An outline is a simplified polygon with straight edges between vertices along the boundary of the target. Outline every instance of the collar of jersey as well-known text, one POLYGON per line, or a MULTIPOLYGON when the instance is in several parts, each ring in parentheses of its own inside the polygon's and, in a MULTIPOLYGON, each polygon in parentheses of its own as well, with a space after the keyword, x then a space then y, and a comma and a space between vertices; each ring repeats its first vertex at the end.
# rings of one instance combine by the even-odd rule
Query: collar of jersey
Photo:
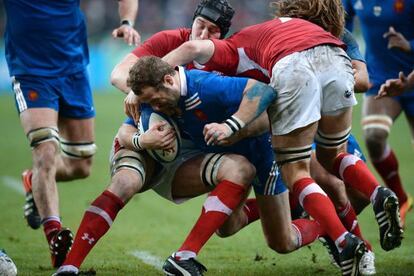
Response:
POLYGON ((186 76, 184 70, 185 69, 181 66, 176 66, 178 67, 178 71, 180 78, 180 87, 181 85, 180 94, 183 98, 184 97, 187 95, 187 83, 186 76))

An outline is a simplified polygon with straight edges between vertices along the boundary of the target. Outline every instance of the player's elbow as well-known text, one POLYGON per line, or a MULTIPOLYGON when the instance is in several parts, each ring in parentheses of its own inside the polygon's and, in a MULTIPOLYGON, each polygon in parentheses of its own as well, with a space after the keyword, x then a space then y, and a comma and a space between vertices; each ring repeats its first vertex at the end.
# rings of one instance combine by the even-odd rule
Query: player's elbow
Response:
POLYGON ((362 93, 367 91, 370 87, 369 81, 368 78, 357 78, 355 84, 354 89, 356 93, 362 93))
POLYGON ((125 72, 120 72, 120 71, 117 65, 111 73, 110 79, 111 85, 119 89, 121 89, 122 85, 125 84, 126 84, 126 79, 125 72))

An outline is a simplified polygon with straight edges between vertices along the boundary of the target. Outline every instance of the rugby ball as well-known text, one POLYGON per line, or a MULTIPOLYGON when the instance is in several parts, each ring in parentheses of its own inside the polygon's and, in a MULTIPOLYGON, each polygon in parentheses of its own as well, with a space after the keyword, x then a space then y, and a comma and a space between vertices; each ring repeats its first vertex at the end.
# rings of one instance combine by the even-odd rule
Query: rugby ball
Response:
POLYGON ((157 161, 164 163, 168 163, 174 161, 177 157, 180 150, 181 144, 181 139, 178 128, 176 124, 173 119, 164 114, 153 111, 148 109, 143 109, 140 118, 139 127, 142 134, 149 129, 155 124, 159 122, 163 121, 167 122, 166 127, 173 128, 176 134, 173 148, 171 151, 163 150, 157 150, 147 149, 147 153, 157 161))
POLYGON ((2 250, 0 250, 0 275, 5 276, 16 276, 17 274, 17 269, 14 263, 8 255, 2 250))

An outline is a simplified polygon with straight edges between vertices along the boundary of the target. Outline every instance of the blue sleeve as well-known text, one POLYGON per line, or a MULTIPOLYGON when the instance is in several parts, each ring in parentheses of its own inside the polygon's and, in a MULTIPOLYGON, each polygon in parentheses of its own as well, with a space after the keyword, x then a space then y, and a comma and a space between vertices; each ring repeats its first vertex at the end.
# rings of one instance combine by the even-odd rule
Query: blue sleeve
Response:
POLYGON ((353 21, 355 14, 355 12, 352 4, 352 0, 342 0, 344 8, 346 13, 346 18, 345 16, 346 21, 345 24, 345 28, 352 32, 353 30, 353 21))
POLYGON ((409 40, 410 45, 411 49, 411 53, 414 53, 414 40, 409 40))
POLYGON ((123 123, 126 124, 136 127, 137 127, 137 126, 134 121, 131 117, 127 117, 124 121, 123 123))
MULTIPOLYGON (((215 73, 203 72, 202 74, 203 78, 197 78, 197 84, 202 100, 207 103, 220 105, 224 107, 239 107, 242 99, 244 90, 246 86, 248 80, 247 78, 237 77, 222 76, 215 73)), ((191 70, 192 78, 196 74, 195 70, 191 70)))
POLYGON ((366 63, 364 58, 359 49, 359 46, 356 40, 352 34, 349 30, 345 29, 345 30, 341 39, 347 45, 347 49, 346 52, 351 59, 354 60, 358 60, 362 62, 366 63))

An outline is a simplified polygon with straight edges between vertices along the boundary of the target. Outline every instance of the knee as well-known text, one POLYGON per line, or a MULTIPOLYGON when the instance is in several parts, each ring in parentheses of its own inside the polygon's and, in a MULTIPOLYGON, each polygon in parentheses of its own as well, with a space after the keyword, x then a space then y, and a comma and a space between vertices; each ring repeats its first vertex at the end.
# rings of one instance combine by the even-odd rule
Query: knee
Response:
POLYGON ((79 162, 73 163, 72 168, 72 175, 74 179, 80 179, 87 178, 90 174, 91 173, 92 159, 90 158, 88 159, 86 159, 81 162, 79 162))
POLYGON ((291 252, 295 250, 297 248, 293 245, 295 244, 289 239, 267 239, 266 241, 269 248, 280 254, 286 254, 291 252))
POLYGON ((233 155, 228 157, 222 167, 224 172, 223 174, 223 178, 233 181, 236 183, 242 183, 246 185, 250 185, 254 178, 256 173, 256 169, 245 157, 238 155, 233 155))
POLYGON ((216 233, 217 236, 221 238, 225 238, 230 236, 234 234, 230 232, 220 228, 221 229, 217 229, 215 233, 216 233))
POLYGON ((48 142, 40 144, 33 149, 33 155, 34 165, 38 170, 47 172, 51 170, 55 167, 56 163, 56 159, 58 151, 57 150, 56 144, 52 142, 48 142))
POLYGON ((125 171, 124 170, 119 171, 113 176, 111 184, 108 189, 120 198, 125 202, 132 198, 135 194, 139 192, 142 186, 142 181, 138 175, 132 172, 125 171))

